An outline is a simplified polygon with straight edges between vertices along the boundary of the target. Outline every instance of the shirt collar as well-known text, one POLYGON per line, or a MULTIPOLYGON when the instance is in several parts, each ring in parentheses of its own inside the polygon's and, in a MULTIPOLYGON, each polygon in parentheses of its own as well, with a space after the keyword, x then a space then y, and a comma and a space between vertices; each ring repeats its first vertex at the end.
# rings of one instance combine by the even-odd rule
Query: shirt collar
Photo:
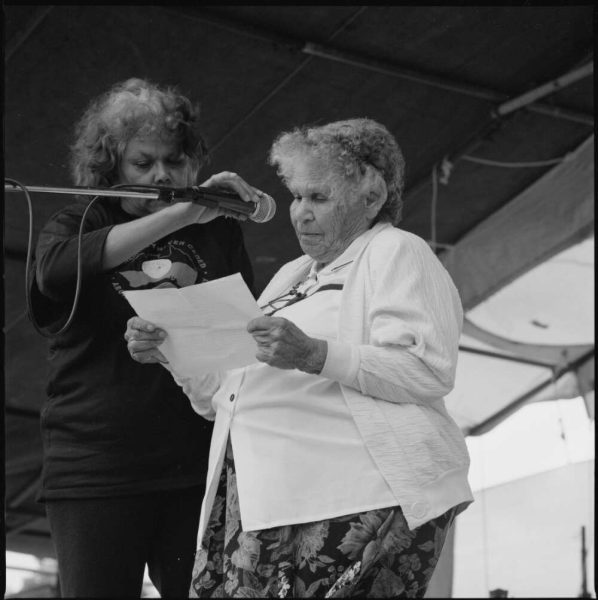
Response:
POLYGON ((368 230, 352 241, 342 254, 325 266, 318 269, 316 259, 313 260, 307 278, 312 279, 320 278, 326 276, 343 268, 353 262, 363 247, 369 240, 368 230))

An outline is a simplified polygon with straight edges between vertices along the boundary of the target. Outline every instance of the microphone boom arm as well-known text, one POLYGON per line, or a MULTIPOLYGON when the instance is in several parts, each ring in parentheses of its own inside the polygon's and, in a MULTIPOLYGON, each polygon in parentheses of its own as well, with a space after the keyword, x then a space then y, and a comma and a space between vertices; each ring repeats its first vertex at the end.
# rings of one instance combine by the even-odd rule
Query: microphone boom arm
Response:
MULTIPOLYGON (((31 192, 38 192, 54 194, 88 195, 95 196, 120 197, 127 197, 147 199, 158 199, 161 191, 157 188, 151 188, 148 186, 146 191, 131 190, 114 188, 99 188, 79 186, 67 187, 37 186, 25 186, 21 187, 5 182, 5 192, 22 192, 24 188, 31 192)), ((129 186, 132 188, 136 186, 129 186)))
MULTIPOLYGON (((21 192, 25 189, 30 192, 39 192, 53 194, 62 194, 147 199, 161 200, 169 204, 188 201, 194 202, 210 208, 222 208, 225 212, 238 219, 245 220, 256 216, 260 207, 259 203, 243 201, 236 193, 205 187, 195 186, 183 188, 173 188, 157 186, 150 186, 122 184, 111 188, 78 186, 66 187, 40 186, 17 186, 9 181, 5 181, 5 192, 21 192)), ((274 202, 270 199, 272 209, 266 220, 272 217, 275 207, 274 202)))

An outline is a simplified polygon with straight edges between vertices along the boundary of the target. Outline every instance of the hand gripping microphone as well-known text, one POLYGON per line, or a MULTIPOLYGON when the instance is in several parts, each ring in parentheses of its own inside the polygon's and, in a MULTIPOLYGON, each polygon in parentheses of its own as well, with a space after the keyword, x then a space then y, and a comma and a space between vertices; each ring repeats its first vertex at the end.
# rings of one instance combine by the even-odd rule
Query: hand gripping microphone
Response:
POLYGON ((260 197, 259 202, 244 202, 237 193, 218 190, 207 187, 194 186, 185 188, 169 188, 159 189, 159 199, 170 203, 190 201, 211 208, 221 208, 236 218, 243 220, 250 219, 255 222, 260 223, 266 222, 272 219, 276 211, 276 205, 273 198, 261 191, 256 191, 260 197))

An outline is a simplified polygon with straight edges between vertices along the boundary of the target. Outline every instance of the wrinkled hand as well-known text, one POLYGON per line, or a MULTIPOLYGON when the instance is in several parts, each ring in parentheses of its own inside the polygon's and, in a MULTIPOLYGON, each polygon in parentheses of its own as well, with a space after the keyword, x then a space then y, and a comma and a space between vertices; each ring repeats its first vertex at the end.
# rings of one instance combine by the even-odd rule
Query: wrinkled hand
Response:
POLYGON ((160 351, 158 347, 163 341, 167 333, 150 322, 136 316, 129 319, 127 323, 127 328, 123 338, 127 341, 127 348, 132 358, 136 361, 142 363, 169 363, 160 351))
POLYGON ((260 361, 277 368, 284 369, 296 369, 313 374, 320 374, 325 362, 327 353, 327 345, 326 341, 309 337, 300 329, 286 318, 265 316, 254 319, 248 323, 247 330, 254 338, 258 347, 256 358, 260 361))

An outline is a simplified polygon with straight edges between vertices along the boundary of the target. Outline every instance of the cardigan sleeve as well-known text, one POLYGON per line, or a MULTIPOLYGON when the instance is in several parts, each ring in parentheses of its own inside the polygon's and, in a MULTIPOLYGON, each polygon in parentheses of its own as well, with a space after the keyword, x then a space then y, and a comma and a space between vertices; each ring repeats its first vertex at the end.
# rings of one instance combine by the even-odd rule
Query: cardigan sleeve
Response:
POLYGON ((393 402, 426 403, 443 397, 453 388, 463 316, 462 308, 458 293, 448 273, 423 239, 401 231, 400 241, 395 237, 388 238, 394 243, 376 243, 364 262, 366 290, 353 290, 347 292, 367 296, 363 318, 362 343, 352 343, 344 339, 328 342, 328 355, 321 375, 338 381, 367 395, 393 402))
POLYGON ((173 378, 190 400, 193 410, 198 414, 208 420, 214 421, 216 413, 212 404, 212 399, 220 387, 221 381, 221 376, 220 372, 213 372, 194 376, 190 378, 183 377, 176 373, 169 363, 163 365, 171 374, 173 378))

